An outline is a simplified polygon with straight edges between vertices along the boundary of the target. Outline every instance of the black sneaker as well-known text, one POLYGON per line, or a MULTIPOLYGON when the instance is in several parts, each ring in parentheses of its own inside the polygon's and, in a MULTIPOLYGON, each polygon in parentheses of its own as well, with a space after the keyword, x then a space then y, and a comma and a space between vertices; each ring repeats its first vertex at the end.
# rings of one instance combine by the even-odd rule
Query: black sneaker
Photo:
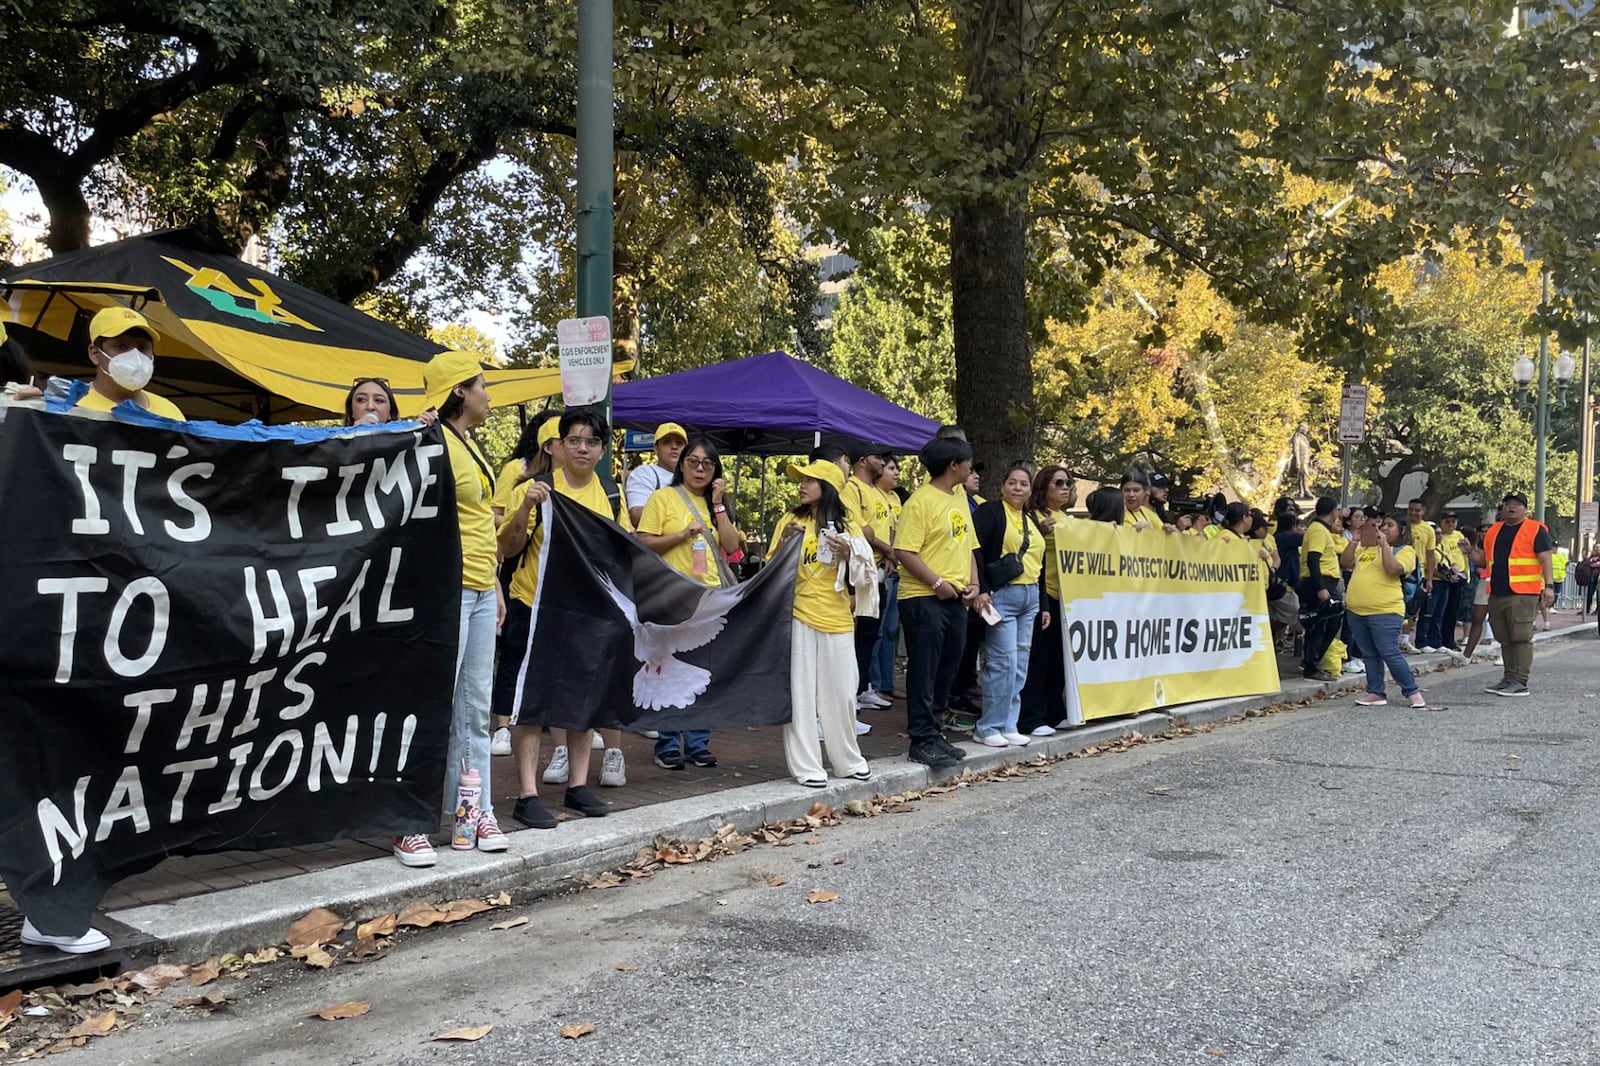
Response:
POLYGON ((1530 695, 1530 690, 1525 683, 1514 681, 1508 681, 1497 690, 1496 694, 1505 697, 1526 697, 1530 695))
POLYGON ((1504 678, 1500 681, 1491 685, 1485 686, 1484 691, 1496 695, 1503 695, 1506 687, 1512 683, 1509 679, 1504 678))
POLYGON ((935 738, 934 743, 938 744, 950 757, 959 761, 967 758, 968 752, 947 739, 944 735, 940 734, 935 738))
POLYGON ((696 767, 709 768, 717 766, 717 758, 707 749, 700 749, 689 753, 688 758, 696 767))
POLYGON ((921 763, 935 770, 943 770, 955 767, 959 761, 945 751, 943 747, 935 741, 931 740, 913 744, 907 754, 911 761, 921 763))
POLYGON ((667 770, 680 771, 685 769, 686 764, 683 754, 679 751, 674 750, 659 754, 655 754, 654 759, 655 764, 667 770))
POLYGON ((531 828, 542 829, 552 829, 558 826, 558 819, 545 808, 537 795, 518 797, 512 811, 512 818, 531 828))
POLYGON ((610 807, 591 792, 586 786, 569 787, 565 794, 564 806, 592 818, 603 817, 610 812, 610 807))

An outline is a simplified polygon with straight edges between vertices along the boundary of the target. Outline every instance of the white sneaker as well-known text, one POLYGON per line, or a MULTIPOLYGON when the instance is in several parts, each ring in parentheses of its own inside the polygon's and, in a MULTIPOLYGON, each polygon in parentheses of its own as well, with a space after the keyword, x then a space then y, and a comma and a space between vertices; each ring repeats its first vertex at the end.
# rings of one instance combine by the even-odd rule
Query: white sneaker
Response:
POLYGON ((1402 636, 1398 643, 1400 650, 1409 653, 1417 653, 1418 649, 1409 637, 1402 636))
POLYGON ((652 740, 659 739, 660 733, 655 730, 646 729, 636 731, 637 735, 652 740))
POLYGON ((857 694, 856 705, 857 710, 868 709, 882 709, 890 707, 891 703, 870 690, 857 694))
POLYGON ((1364 661, 1359 660, 1350 660, 1345 663, 1342 672, 1346 674, 1365 674, 1365 669, 1364 661))
POLYGON ((590 734, 591 740, 591 750, 605 750, 605 745, 604 740, 598 730, 591 730, 590 734))
POLYGON ((21 934, 21 942, 26 945, 52 948, 69 954, 86 954, 106 949, 110 946, 110 939, 102 932, 91 927, 81 934, 73 936, 42 934, 28 919, 24 917, 21 934))
POLYGON ((563 784, 568 781, 570 770, 567 746, 562 745, 554 748, 548 765, 541 778, 545 783, 558 784, 563 784))
POLYGON ((503 727, 494 731, 491 740, 491 755, 496 756, 504 756, 512 754, 511 735, 508 727, 503 727))
POLYGON ((1027 746, 1030 742, 1030 737, 1017 732, 1001 734, 1008 743, 1012 746, 1027 746))
POLYGON ((856 736, 861 736, 871 733, 872 726, 856 718, 854 723, 856 736))
POLYGON ((1072 723, 1068 720, 1064 719, 1056 724, 1055 729, 1064 731, 1073 728, 1072 723))
POLYGON ((975 737, 978 742, 986 746, 997 748, 1002 748, 1010 746, 1010 742, 1003 735, 997 734, 975 737))
POLYGON ((1031 731, 1032 737, 1047 737, 1055 735, 1056 729, 1047 725, 1040 725, 1031 731))
POLYGON ((604 787, 622 787, 626 785, 625 764, 624 754, 620 748, 612 748, 604 750, 599 784, 604 787))

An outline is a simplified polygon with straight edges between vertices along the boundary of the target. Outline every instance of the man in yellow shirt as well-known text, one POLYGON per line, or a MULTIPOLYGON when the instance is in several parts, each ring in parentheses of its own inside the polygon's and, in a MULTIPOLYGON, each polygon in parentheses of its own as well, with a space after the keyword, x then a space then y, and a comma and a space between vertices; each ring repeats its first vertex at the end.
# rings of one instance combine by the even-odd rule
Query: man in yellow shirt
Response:
MULTIPOLYGON (((877 512, 886 505, 875 485, 884 468, 883 455, 865 445, 855 445, 850 454, 851 470, 840 494, 848 516, 853 515, 858 522, 861 535, 872 548, 880 567, 880 574, 892 572, 894 565, 889 532, 880 522, 877 512)), ((876 617, 856 617, 854 642, 858 671, 857 711, 887 708, 892 704, 875 693, 870 684, 871 657, 879 636, 880 619, 876 617)), ((879 600, 882 604, 884 594, 880 576, 879 600)), ((858 733, 865 733, 869 728, 858 728, 858 733)))
POLYGON ((109 411, 122 401, 129 400, 157 415, 180 421, 185 417, 173 403, 145 390, 154 373, 154 347, 161 339, 144 316, 130 308, 117 306, 101 309, 90 319, 88 356, 97 371, 88 391, 76 405, 90 410, 109 411))
POLYGON ((912 495, 902 509, 895 550, 900 567, 899 611, 907 647, 906 700, 910 758, 937 770, 953 768, 967 754, 946 740, 940 728, 940 718, 959 667, 966 636, 967 607, 980 611, 988 606, 988 597, 981 591, 975 554, 977 543, 967 496, 962 486, 972 469, 973 449, 963 440, 937 437, 924 447, 920 456, 931 480, 912 495))
POLYGON ((1332 520, 1337 504, 1332 498, 1322 497, 1316 501, 1314 519, 1307 527, 1300 549, 1300 586, 1301 618, 1304 634, 1303 677, 1324 682, 1338 679, 1322 669, 1322 659, 1340 631, 1343 615, 1340 557, 1348 542, 1332 529, 1332 520))
POLYGON ((1439 641, 1433 646, 1459 651, 1456 636, 1460 596, 1468 578, 1467 557, 1470 545, 1467 539, 1457 528, 1458 521, 1454 514, 1446 513, 1441 519, 1436 545, 1437 568, 1434 574, 1433 599, 1429 635, 1439 641))
POLYGON ((1166 528, 1170 531, 1175 531, 1176 526, 1166 526, 1161 518, 1149 504, 1149 489, 1142 471, 1132 470, 1125 475, 1120 487, 1123 494, 1125 507, 1124 524, 1137 530, 1166 528))
POLYGON ((1421 564, 1421 578, 1420 589, 1406 609, 1415 637, 1414 644, 1402 635, 1401 646, 1403 651, 1434 651, 1439 649, 1442 638, 1432 632, 1431 596, 1437 567, 1436 532, 1426 519, 1424 503, 1421 499, 1412 499, 1407 506, 1407 523, 1417 562, 1421 564))
MULTIPOLYGON (((561 417, 557 431, 560 462, 548 478, 538 478, 506 488, 497 503, 504 507, 505 517, 497 537, 502 558, 521 558, 510 583, 510 596, 505 623, 505 654, 512 656, 518 675, 513 684, 523 684, 520 672, 527 646, 538 577, 538 561, 545 534, 537 509, 548 499, 551 489, 614 521, 618 512, 595 468, 610 433, 598 415, 589 410, 570 410, 561 417)), ((512 816, 532 828, 555 828, 558 821, 541 803, 537 794, 541 721, 519 718, 512 725, 512 744, 519 781, 519 796, 512 816)), ((563 806, 590 817, 602 817, 611 809, 587 788, 591 751, 588 732, 575 736, 568 750, 568 783, 563 806)), ((601 783, 609 776, 620 785, 624 773, 622 751, 618 748, 604 751, 601 783)), ((530 664, 535 668, 560 668, 554 664, 530 664)))
MULTIPOLYGON (((893 699, 895 667, 899 634, 898 596, 899 580, 897 563, 886 572, 878 639, 871 658, 869 678, 873 691, 886 701, 893 699)), ((899 464, 895 456, 886 453, 883 457, 884 462, 876 483, 878 494, 874 526, 880 537, 893 545, 902 505, 897 489, 899 481, 899 464)), ((893 561, 894 555, 891 550, 887 558, 893 561)))

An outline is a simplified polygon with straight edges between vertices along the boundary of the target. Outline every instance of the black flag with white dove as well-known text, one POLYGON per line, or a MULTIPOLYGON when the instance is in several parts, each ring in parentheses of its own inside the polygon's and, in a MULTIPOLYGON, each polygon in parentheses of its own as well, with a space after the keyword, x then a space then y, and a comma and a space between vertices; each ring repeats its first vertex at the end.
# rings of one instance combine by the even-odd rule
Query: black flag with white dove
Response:
POLYGON ((524 652, 514 711, 515 720, 571 729, 614 727, 671 731, 783 724, 790 719, 790 645, 797 537, 750 581, 715 590, 676 571, 619 526, 556 493, 541 507, 546 530, 537 563, 538 573, 528 645, 524 652))

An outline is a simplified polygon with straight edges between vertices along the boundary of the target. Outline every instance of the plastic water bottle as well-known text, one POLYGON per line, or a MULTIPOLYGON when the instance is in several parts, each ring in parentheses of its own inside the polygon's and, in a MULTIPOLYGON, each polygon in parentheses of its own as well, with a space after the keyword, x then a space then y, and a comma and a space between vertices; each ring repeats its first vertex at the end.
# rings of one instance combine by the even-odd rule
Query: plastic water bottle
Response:
POLYGON ((472 850, 476 847, 477 830, 482 794, 482 779, 476 768, 466 767, 460 777, 451 848, 458 850, 472 850))
POLYGON ((692 545, 693 558, 692 565, 692 573, 697 576, 704 576, 708 571, 708 550, 705 541, 697 538, 692 545))

